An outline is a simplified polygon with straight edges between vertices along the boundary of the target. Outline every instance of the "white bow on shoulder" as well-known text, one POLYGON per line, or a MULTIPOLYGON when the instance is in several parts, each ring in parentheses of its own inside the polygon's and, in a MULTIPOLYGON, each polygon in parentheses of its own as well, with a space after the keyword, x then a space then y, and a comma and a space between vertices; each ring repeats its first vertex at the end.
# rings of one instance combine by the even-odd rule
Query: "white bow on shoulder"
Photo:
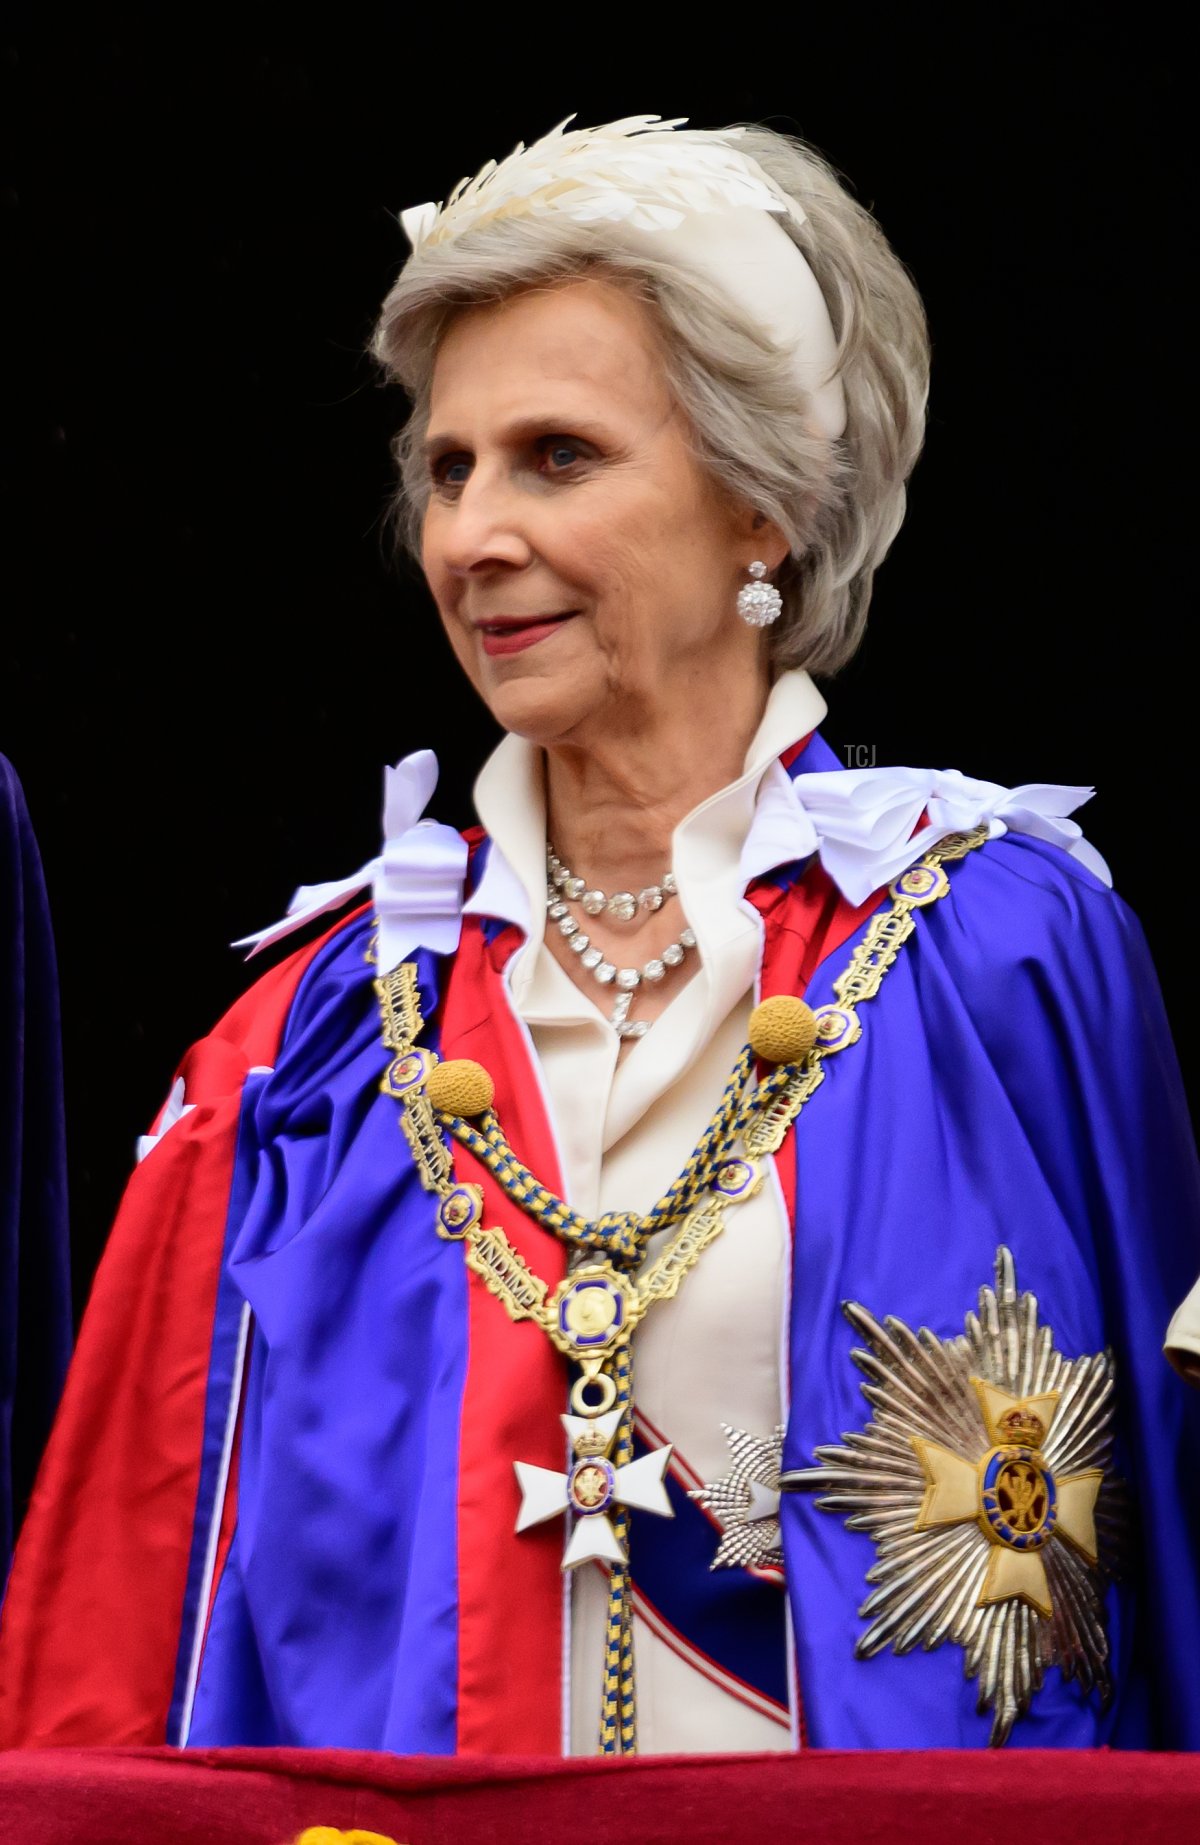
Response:
POLYGON ((1084 838, 1079 824, 1066 817, 1095 794, 1092 788, 1038 783, 1024 784, 1014 789, 964 776, 958 771, 888 767, 814 772, 791 779, 779 763, 765 777, 753 828, 742 859, 741 872, 746 883, 781 864, 817 855, 829 876, 851 903, 858 905, 886 885, 949 833, 968 831, 986 822, 993 839, 1012 829, 1059 845, 1110 887, 1113 880, 1104 859, 1084 838), (929 820, 914 836, 913 830, 924 810, 929 820))
POLYGON ((421 817, 436 787, 439 766, 432 750, 415 752, 385 771, 384 836, 382 853, 348 878, 297 888, 284 919, 232 944, 236 947, 249 947, 252 955, 280 940, 319 915, 334 910, 370 884, 379 924, 378 963, 381 972, 388 972, 420 946, 443 955, 457 948, 461 930, 462 897, 468 857, 467 843, 454 828, 421 817))

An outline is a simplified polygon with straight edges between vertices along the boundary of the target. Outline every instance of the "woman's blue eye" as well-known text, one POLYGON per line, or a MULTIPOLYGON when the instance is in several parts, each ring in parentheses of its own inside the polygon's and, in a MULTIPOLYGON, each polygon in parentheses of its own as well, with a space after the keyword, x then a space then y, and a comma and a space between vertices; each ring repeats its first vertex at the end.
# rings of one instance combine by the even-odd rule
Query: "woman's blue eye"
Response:
POLYGON ((578 449, 572 443, 556 442, 548 450, 549 457, 555 467, 569 466, 579 459, 578 449))
POLYGON ((470 466, 464 459, 446 461, 439 472, 439 478, 442 484, 457 485, 464 484, 470 466), (463 470, 461 474, 456 477, 455 470, 463 470))

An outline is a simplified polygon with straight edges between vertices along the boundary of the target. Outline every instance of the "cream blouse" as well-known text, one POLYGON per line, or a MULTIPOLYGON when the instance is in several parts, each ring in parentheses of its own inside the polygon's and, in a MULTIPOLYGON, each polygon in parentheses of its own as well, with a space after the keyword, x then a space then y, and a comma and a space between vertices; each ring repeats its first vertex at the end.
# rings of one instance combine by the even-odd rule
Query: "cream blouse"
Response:
MULTIPOLYGON (((827 706, 806 672, 792 670, 776 681, 740 778, 695 808, 674 831, 672 858, 684 914, 697 936, 699 969, 618 1066, 619 1041, 604 1012, 576 987, 545 945, 545 809, 542 752, 520 738, 506 737, 484 767, 475 790, 477 812, 493 843, 487 867, 467 910, 503 917, 527 929, 527 940, 509 963, 506 978, 514 1007, 531 1032, 541 1069, 569 1201, 589 1216, 617 1208, 647 1210, 679 1171, 708 1123, 742 1045, 760 966, 760 917, 745 900, 740 861, 752 835, 763 774, 782 752, 819 725, 827 706)), ((782 1358, 788 1309, 790 1233, 777 1180, 729 1214, 726 1231, 705 1253, 674 1299, 657 1305, 633 1335, 636 1405, 699 1482, 717 1480, 730 1466, 723 1423, 767 1437, 785 1417, 786 1382, 782 1358)), ((634 1628, 641 1752, 789 1749, 795 1745, 794 1724, 639 1613, 634 1628)), ((593 1754, 598 1729, 607 1589, 599 1567, 586 1564, 567 1578, 570 1647, 569 1710, 564 1711, 564 1753, 593 1754)))

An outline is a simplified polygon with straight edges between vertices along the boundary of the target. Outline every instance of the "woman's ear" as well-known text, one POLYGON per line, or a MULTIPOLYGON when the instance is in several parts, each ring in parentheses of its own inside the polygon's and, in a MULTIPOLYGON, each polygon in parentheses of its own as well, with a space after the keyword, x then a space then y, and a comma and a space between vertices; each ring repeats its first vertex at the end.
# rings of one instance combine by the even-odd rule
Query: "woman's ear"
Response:
POLYGON ((753 512, 746 522, 744 536, 753 546, 753 555, 747 562, 760 560, 766 565, 768 573, 774 573, 790 554, 790 546, 786 537, 776 523, 760 512, 753 512))

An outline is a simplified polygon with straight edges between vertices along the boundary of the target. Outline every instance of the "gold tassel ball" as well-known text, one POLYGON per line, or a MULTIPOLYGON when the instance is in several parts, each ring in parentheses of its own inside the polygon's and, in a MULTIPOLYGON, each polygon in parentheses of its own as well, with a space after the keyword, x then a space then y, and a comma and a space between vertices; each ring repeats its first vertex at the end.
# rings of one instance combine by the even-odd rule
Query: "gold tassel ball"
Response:
POLYGON ((295 1845, 396 1845, 396 1841, 389 1836, 357 1828, 347 1831, 327 1826, 314 1826, 306 1829, 295 1841, 295 1845))
POLYGON ((773 1064, 803 1062, 817 1043, 817 1025, 814 1012, 802 999, 787 995, 777 995, 761 1002, 751 1014, 748 1030, 748 1041, 757 1058, 773 1064))
POLYGON ((479 1116, 491 1109, 494 1099, 494 1083, 486 1069, 474 1060, 456 1059, 436 1064, 426 1080, 426 1092, 433 1107, 440 1112, 469 1119, 479 1116))

